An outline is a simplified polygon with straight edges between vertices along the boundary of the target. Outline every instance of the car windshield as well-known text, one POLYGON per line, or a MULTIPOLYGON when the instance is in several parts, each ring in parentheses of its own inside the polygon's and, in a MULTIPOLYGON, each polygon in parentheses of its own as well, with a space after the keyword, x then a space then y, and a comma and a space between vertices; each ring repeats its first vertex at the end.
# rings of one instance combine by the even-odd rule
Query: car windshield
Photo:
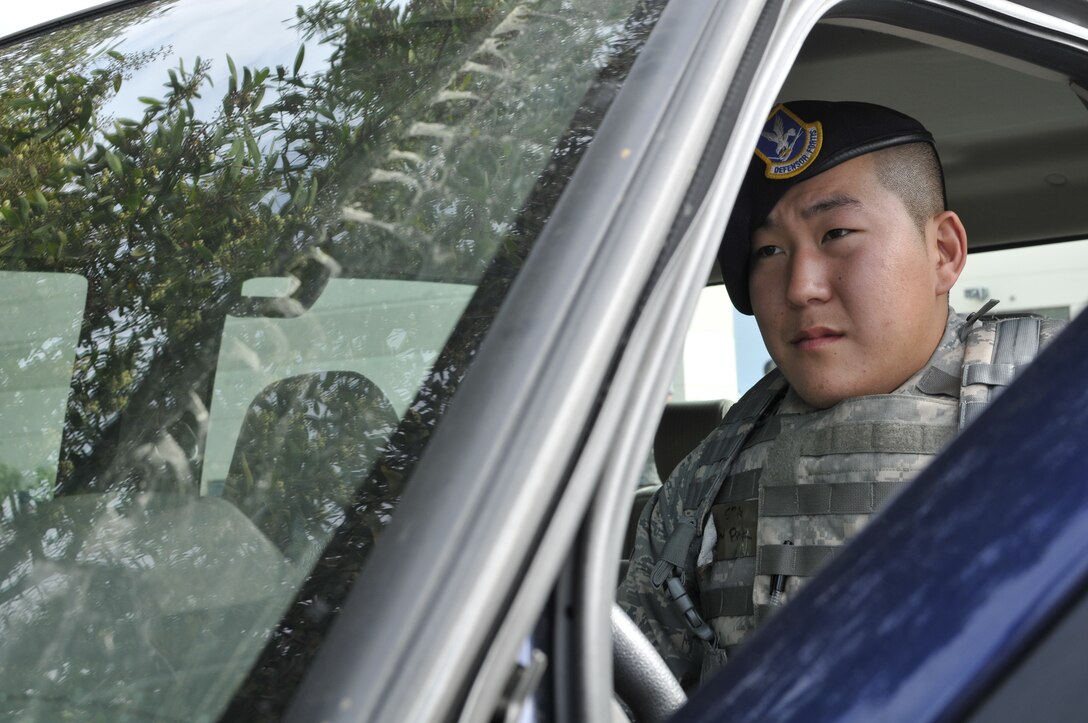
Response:
POLYGON ((498 308, 656 16, 638 1, 368 0, 186 0, 136 4, 0 48, 0 634, 0 714, 6 718, 211 720, 223 716, 277 716, 377 539, 498 308))

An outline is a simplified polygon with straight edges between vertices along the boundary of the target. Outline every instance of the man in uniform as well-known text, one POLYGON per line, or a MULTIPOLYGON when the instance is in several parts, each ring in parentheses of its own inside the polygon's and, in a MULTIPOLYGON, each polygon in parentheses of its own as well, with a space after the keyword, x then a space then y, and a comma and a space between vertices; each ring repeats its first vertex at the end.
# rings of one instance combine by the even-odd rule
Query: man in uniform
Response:
POLYGON ((619 590, 618 601, 655 645, 686 689, 721 666, 758 622, 789 598, 963 427, 1057 331, 1060 323, 1031 317, 1003 320, 959 315, 949 308, 948 295, 966 263, 967 235, 960 218, 946 207, 942 169, 931 136, 918 121, 887 108, 863 103, 804 101, 781 104, 771 112, 747 173, 719 254, 725 282, 736 309, 754 315, 776 367, 730 410, 725 420, 681 463, 642 513, 629 571, 619 590))

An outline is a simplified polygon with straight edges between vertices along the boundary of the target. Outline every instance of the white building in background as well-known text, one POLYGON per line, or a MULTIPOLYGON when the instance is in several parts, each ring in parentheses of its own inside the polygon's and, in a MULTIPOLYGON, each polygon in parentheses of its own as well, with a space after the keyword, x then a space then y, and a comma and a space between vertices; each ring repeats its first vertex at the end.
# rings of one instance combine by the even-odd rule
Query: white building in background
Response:
POLYGON ((675 400, 738 399, 738 349, 733 320, 732 307, 724 286, 715 286, 704 289, 698 302, 685 342, 681 361, 675 373, 672 391, 675 400))
POLYGON ((1088 241, 1075 242, 974 254, 970 255, 964 271, 951 294, 950 302, 958 310, 967 312, 976 310, 990 298, 1001 300, 993 313, 1032 312, 1055 318, 1072 319, 1088 305, 1088 241))

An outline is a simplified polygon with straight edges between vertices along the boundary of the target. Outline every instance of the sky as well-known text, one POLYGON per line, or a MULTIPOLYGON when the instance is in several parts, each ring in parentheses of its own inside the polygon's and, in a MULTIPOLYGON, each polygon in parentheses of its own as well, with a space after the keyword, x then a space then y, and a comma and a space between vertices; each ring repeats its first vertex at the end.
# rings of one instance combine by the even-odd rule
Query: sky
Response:
POLYGON ((0 37, 79 10, 97 5, 104 4, 105 0, 17 0, 7 2, 0 16, 0 37))

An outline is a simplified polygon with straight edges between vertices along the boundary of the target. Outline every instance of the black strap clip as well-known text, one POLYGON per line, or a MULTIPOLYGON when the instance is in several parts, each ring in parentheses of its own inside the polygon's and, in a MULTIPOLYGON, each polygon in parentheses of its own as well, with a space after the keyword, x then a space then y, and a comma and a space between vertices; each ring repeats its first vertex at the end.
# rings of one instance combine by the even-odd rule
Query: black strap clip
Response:
POLYGON ((688 520, 677 525, 670 535, 658 560, 651 574, 651 582, 656 587, 664 587, 669 597, 678 608, 688 627, 701 639, 707 642, 712 642, 714 638, 713 632, 700 615, 683 584, 680 573, 684 559, 696 535, 696 526, 689 516, 688 520))
POLYGON ((694 604, 678 576, 674 575, 667 579, 666 588, 670 598, 678 607, 686 623, 695 635, 704 641, 709 643, 714 640, 714 633, 695 608, 694 604))

